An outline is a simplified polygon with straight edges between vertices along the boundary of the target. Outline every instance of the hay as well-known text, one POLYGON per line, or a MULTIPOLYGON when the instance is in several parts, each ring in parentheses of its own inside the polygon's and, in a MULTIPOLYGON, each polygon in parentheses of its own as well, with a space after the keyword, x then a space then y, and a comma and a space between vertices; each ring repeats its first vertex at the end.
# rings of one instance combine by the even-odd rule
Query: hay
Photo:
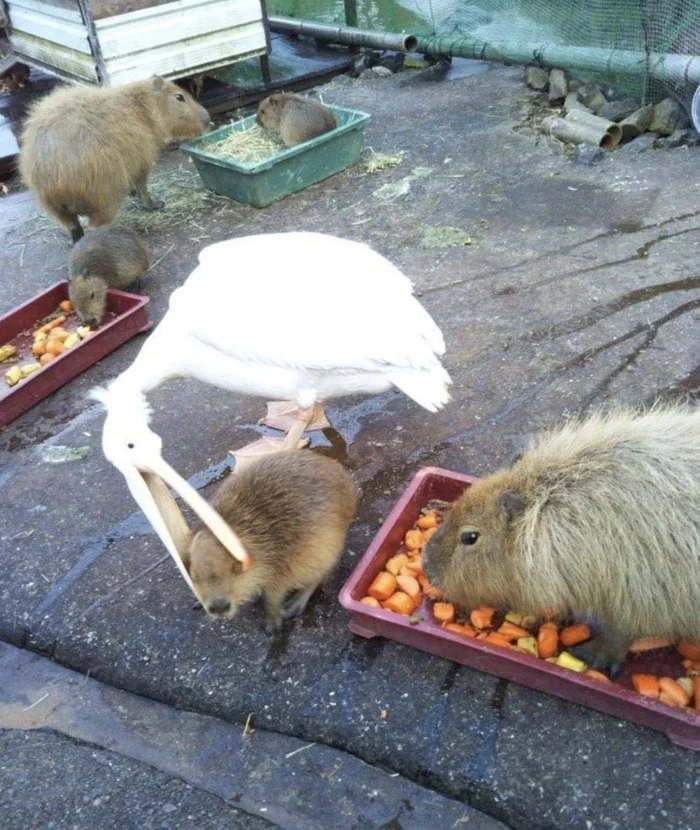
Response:
POLYGON ((281 139, 255 123, 252 127, 241 131, 233 131, 220 141, 208 144, 206 149, 220 157, 246 163, 256 163, 267 159, 286 148, 281 139))

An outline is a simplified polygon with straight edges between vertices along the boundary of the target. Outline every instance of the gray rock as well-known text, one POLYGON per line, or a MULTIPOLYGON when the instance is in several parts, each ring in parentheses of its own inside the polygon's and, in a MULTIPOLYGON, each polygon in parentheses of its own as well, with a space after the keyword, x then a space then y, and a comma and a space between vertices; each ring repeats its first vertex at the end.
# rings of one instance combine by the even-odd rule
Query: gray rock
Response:
POLYGON ((539 66, 530 66, 526 68, 525 77, 525 84, 533 90, 542 91, 546 90, 549 82, 549 71, 539 66))
POLYGON ((577 91, 578 99, 589 109, 597 115, 606 103, 606 100, 598 85, 592 83, 588 83, 579 87, 577 91))
POLYGON ((657 133, 648 132, 635 138, 628 143, 622 146, 618 153, 626 156, 639 154, 647 151, 653 148, 658 137, 657 133))
POLYGON ((639 107, 638 102, 631 98, 621 100, 611 101, 604 104, 601 108, 598 113, 602 117, 613 122, 618 123, 632 115, 639 107))
POLYGON ((643 133, 650 128, 651 123, 654 111, 654 105, 648 105, 637 110, 619 123, 622 130, 622 141, 625 142, 632 140, 643 133))
POLYGON ((681 129, 676 131, 670 136, 657 139, 654 145, 655 148, 664 149, 675 149, 681 147, 696 146, 700 141, 700 135, 693 129, 681 129))
POLYGON ((585 145, 576 145, 572 158, 572 162, 590 166, 597 164, 604 160, 605 156, 605 151, 600 147, 585 145))
POLYGON ((678 102, 671 98, 666 98, 654 107, 653 115, 649 130, 664 135, 669 136, 673 134, 676 130, 689 128, 691 126, 689 117, 683 108, 678 102))
POLYGON ((575 109, 580 110, 585 110, 586 108, 584 104, 580 100, 578 96, 578 92, 575 90, 568 93, 564 101, 564 108, 568 113, 575 109))
POLYGON ((380 77, 387 77, 393 75, 392 71, 388 68, 380 65, 381 66, 376 66, 371 69, 371 71, 375 76, 380 77))
POLYGON ((549 74, 549 82, 548 99, 550 104, 554 104, 562 102, 566 97, 568 90, 568 83, 566 73, 560 69, 552 69, 549 74))

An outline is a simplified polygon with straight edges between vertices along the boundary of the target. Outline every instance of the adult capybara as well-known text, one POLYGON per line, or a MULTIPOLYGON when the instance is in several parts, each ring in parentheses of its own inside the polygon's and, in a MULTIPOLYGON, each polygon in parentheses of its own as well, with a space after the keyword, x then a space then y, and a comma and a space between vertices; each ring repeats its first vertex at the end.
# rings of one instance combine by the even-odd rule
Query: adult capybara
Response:
POLYGON ((75 310, 84 324, 98 326, 105 312, 108 287, 125 288, 145 275, 149 267, 149 254, 140 236, 134 230, 110 225, 89 230, 74 246, 69 261, 69 297, 75 310))
POLYGON ((284 145, 290 147, 308 140, 331 130, 338 126, 335 117, 331 110, 317 100, 292 93, 276 93, 263 100, 259 105, 256 115, 256 121, 261 126, 279 132, 284 145))
POLYGON ((500 470, 470 487, 456 502, 424 551, 424 568, 429 579, 449 599, 468 608, 485 605, 515 609, 542 615, 573 615, 601 626, 601 633, 576 651, 595 666, 611 665, 615 672, 635 637, 656 635, 700 642, 700 412, 674 408, 655 408, 643 415, 620 410, 572 421, 559 429, 542 434, 511 468, 500 470))
POLYGON ((209 123, 209 114, 190 95, 172 82, 156 76, 150 79, 112 88, 61 87, 52 92, 33 106, 25 123, 21 143, 19 166, 23 182, 34 191, 45 208, 67 227, 74 242, 84 234, 78 216, 87 216, 91 225, 101 226, 112 222, 124 199, 132 190, 137 193, 144 208, 152 210, 163 206, 162 201, 152 199, 147 189, 147 178, 160 150, 175 140, 202 135, 209 123))
POLYGON ((340 559, 347 531, 355 512, 356 492, 350 476, 338 462, 303 449, 264 456, 227 478, 214 495, 212 505, 239 537, 250 558, 250 565, 245 571, 206 527, 196 533, 183 561, 208 613, 218 617, 232 617, 243 604, 262 594, 264 600, 267 632, 277 629, 284 619, 300 614, 315 590, 331 573, 340 559))

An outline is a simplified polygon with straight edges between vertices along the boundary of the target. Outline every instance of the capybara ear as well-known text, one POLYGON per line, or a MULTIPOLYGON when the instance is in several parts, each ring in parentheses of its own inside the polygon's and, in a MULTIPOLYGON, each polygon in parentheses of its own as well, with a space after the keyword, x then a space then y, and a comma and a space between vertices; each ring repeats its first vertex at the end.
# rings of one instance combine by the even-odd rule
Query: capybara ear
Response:
POLYGON ((163 77, 156 75, 152 76, 153 83, 153 87, 156 91, 160 91, 164 86, 165 82, 163 77))
POLYGON ((498 496, 498 504, 505 512, 509 521, 512 521, 524 512, 526 505, 525 497, 518 491, 510 489, 506 489, 498 496))

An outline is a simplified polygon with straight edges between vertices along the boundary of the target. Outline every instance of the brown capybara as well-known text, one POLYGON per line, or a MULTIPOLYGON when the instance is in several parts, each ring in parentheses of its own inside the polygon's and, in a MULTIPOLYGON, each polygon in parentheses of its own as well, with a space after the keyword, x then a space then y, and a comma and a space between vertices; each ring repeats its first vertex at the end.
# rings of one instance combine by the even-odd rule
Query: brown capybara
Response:
POLYGON ((19 167, 23 182, 34 191, 45 208, 69 229, 74 243, 84 234, 78 216, 87 216, 91 225, 99 226, 111 223, 125 198, 132 191, 136 192, 144 208, 152 210, 162 207, 164 203, 151 197, 147 188, 147 178, 160 150, 175 140, 201 135, 209 126, 209 113, 186 92, 172 82, 155 75, 150 79, 110 88, 60 87, 33 105, 26 120, 21 140, 19 167))
POLYGON ((292 93, 276 93, 263 100, 259 105, 256 115, 256 121, 261 126, 279 132, 283 142, 287 147, 291 147, 334 129, 337 125, 335 117, 331 110, 317 100, 292 93))
POLYGON ((214 495, 212 505, 239 537, 250 558, 250 566, 243 572, 240 563, 218 541, 206 527, 196 533, 183 561, 208 613, 213 616, 231 618, 243 605, 261 594, 264 601, 267 632, 277 630, 284 619, 300 614, 315 590, 331 573, 340 559, 349 525, 355 513, 356 493, 351 477, 338 462, 307 450, 282 452, 262 457, 227 478, 214 495))
POLYGON ((139 235, 131 229, 108 225, 90 230, 74 245, 69 262, 69 297, 75 310, 83 323, 92 326, 98 326, 105 312, 107 292, 108 287, 125 288, 145 275, 149 267, 149 255, 145 245, 139 235))
POLYGON ((656 635, 700 642, 700 412, 677 408, 655 408, 643 415, 621 409, 571 422, 538 438, 512 467, 498 471, 470 487, 453 505, 444 523, 427 544, 422 561, 428 578, 449 600, 468 608, 485 605, 544 615, 570 615, 591 622, 601 633, 575 651, 595 667, 610 666, 615 674, 635 637, 656 635))

